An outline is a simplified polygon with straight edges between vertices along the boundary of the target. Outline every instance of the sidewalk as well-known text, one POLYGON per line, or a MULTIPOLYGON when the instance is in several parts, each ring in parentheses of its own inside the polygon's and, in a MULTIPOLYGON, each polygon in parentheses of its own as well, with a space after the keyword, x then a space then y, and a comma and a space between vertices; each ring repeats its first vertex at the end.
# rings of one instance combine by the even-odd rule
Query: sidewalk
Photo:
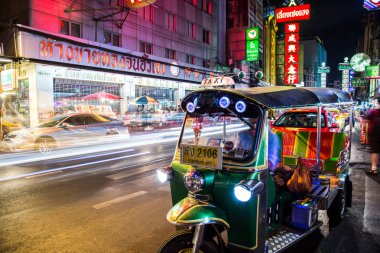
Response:
MULTIPOLYGON (((375 235, 380 236, 380 174, 376 176, 372 175, 365 175, 365 202, 363 222, 363 231, 375 235)), ((371 168, 370 150, 369 146, 360 144, 358 133, 360 133, 360 129, 355 128, 352 141, 351 159, 350 163, 352 168, 353 166, 357 169, 362 169, 364 174, 366 170, 371 168)))

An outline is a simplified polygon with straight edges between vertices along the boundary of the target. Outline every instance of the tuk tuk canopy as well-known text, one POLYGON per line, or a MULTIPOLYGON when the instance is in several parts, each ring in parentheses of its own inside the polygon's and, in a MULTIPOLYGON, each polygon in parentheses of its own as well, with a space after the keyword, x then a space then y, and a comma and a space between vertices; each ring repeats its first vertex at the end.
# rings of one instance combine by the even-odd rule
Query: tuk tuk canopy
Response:
MULTIPOLYGON (((302 87, 276 86, 272 86, 270 87, 242 88, 229 90, 227 89, 213 89, 214 92, 235 95, 240 95, 264 107, 276 109, 298 107, 315 106, 337 104, 346 104, 353 103, 350 94, 341 90, 330 88, 302 87)), ((182 103, 182 108, 186 111, 186 104, 197 94, 202 94, 206 90, 199 90, 192 93, 185 97, 182 103)), ((213 92, 209 88, 206 93, 213 92)))

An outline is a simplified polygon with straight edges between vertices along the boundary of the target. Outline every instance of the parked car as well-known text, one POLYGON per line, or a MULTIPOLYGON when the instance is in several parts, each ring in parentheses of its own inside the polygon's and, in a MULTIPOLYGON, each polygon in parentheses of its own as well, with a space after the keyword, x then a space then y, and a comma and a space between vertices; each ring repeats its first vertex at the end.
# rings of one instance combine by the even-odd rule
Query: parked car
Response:
MULTIPOLYGON (((313 109, 298 109, 296 110, 291 110, 286 112, 279 117, 272 125, 272 129, 276 130, 280 130, 288 128, 291 130, 295 128, 299 131, 305 130, 310 131, 317 131, 317 110, 313 109)), ((337 132, 342 130, 342 129, 339 123, 335 121, 335 120, 327 110, 322 110, 321 125, 321 132, 337 132)))
POLYGON ((124 126, 124 122, 122 121, 98 114, 88 113, 74 113, 76 114, 71 114, 59 116, 34 128, 28 128, 11 132, 7 134, 1 144, 1 148, 7 150, 29 149, 38 150, 41 152, 48 152, 55 148, 76 144, 82 144, 88 142, 96 142, 101 137, 109 135, 124 134, 128 134, 128 129, 124 126))

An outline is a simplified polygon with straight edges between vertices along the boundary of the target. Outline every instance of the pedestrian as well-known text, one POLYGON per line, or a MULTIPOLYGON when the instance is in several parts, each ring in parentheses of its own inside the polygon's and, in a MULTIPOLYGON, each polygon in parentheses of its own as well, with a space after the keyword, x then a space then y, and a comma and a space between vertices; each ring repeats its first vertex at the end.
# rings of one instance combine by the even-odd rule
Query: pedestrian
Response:
POLYGON ((371 110, 368 114, 367 118, 369 122, 368 125, 368 138, 371 149, 371 162, 372 166, 370 171, 367 172, 374 175, 378 173, 377 167, 379 159, 380 147, 380 98, 376 98, 376 105, 375 109, 371 110))

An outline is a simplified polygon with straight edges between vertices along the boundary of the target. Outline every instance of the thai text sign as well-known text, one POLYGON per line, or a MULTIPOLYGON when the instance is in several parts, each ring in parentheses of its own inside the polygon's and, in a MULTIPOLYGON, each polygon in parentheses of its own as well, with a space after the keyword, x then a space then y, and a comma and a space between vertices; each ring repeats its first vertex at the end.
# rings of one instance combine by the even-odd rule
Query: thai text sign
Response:
POLYGON ((259 42, 258 40, 254 40, 252 41, 247 41, 246 44, 246 60, 249 61, 257 61, 259 58, 259 42))
POLYGON ((349 70, 351 67, 349 63, 339 63, 338 69, 341 70, 349 70))
POLYGON ((368 80, 364 78, 356 77, 355 77, 351 79, 351 86, 356 87, 366 87, 368 84, 368 80))
POLYGON ((365 69, 365 77, 368 78, 380 78, 380 72, 379 74, 380 65, 375 65, 373 66, 367 66, 365 69))
POLYGON ((259 29, 258 27, 254 27, 252 28, 248 28, 246 31, 246 61, 255 61, 259 60, 259 29))
POLYGON ((205 146, 189 145, 181 144, 181 163, 186 164, 207 168, 220 169, 222 168, 222 148, 220 147, 205 146))
POLYGON ((310 4, 305 4, 303 5, 295 6, 276 9, 276 19, 277 23, 287 22, 291 21, 300 20, 309 20, 310 18, 310 4))
POLYGON ((115 52, 92 47, 88 46, 81 46, 67 42, 56 40, 51 40, 41 36, 31 35, 25 32, 19 32, 19 36, 21 43, 19 55, 20 57, 50 61, 75 65, 99 68, 110 70, 114 70, 126 72, 132 74, 143 74, 153 76, 183 80, 187 80, 199 82, 204 79, 214 75, 214 73, 191 68, 175 66, 170 63, 160 62, 147 58, 131 55, 127 55, 120 52, 115 52), (171 72, 171 67, 177 70, 171 72))

